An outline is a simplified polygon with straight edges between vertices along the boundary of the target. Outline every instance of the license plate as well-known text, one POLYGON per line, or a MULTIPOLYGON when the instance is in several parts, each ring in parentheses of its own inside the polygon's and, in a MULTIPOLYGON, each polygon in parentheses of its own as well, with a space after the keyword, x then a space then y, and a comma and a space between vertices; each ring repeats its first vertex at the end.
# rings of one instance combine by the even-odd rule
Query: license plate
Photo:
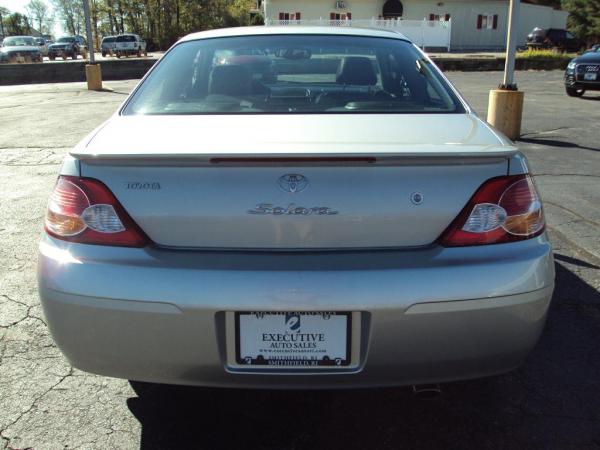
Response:
POLYGON ((597 74, 595 73, 585 73, 584 76, 584 80, 587 81, 595 81, 597 78, 597 74))
POLYGON ((236 336, 236 359, 238 364, 248 366, 259 366, 301 368, 325 366, 349 366, 351 357, 351 313, 347 312, 239 312, 235 314, 236 336))

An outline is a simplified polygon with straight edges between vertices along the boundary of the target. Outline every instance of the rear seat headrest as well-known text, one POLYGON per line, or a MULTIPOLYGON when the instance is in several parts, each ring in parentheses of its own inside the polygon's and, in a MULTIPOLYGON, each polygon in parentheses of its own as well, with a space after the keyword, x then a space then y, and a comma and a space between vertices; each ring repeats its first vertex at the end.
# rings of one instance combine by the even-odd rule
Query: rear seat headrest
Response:
POLYGON ((240 65, 220 65, 214 67, 210 73, 208 90, 209 94, 235 96, 246 95, 250 94, 251 90, 252 73, 247 67, 240 65))
POLYGON ((336 82, 342 84, 368 86, 377 84, 377 76, 370 59, 366 57, 346 57, 342 59, 336 77, 336 82))

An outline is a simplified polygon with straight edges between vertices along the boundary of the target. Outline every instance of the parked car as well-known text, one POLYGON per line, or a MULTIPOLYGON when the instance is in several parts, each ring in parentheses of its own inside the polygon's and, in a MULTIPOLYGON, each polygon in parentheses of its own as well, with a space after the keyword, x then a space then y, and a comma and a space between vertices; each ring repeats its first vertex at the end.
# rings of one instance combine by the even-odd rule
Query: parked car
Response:
POLYGON ((104 58, 107 55, 111 55, 115 52, 116 48, 116 37, 114 36, 107 36, 102 39, 101 46, 101 53, 104 58))
POLYGON ((83 59, 87 59, 88 55, 88 51, 87 42, 85 38, 83 36, 79 35, 75 35, 76 40, 77 38, 80 54, 83 59))
POLYGON ((43 62, 43 58, 42 53, 36 42, 35 38, 31 36, 9 36, 4 39, 0 48, 0 63, 34 62, 43 62))
POLYGON ((513 143, 478 117, 426 54, 397 32, 346 27, 258 27, 214 30, 185 36, 159 60, 114 116, 78 144, 65 159, 49 202, 38 260, 39 291, 47 323, 56 342, 73 366, 90 372, 140 381, 215 386, 309 388, 406 385, 472 378, 509 371, 520 365, 535 345, 542 331, 554 284, 554 265, 541 202, 525 157, 513 143), (277 77, 263 78, 264 64, 239 54, 269 57, 277 77))
POLYGON ((116 46, 115 53, 118 58, 125 56, 135 55, 139 57, 147 54, 146 49, 146 43, 139 35, 133 34, 125 34, 117 36, 116 41, 116 46))
POLYGON ((587 90, 596 91, 600 91, 600 47, 595 50, 589 51, 571 60, 567 67, 565 74, 565 87, 567 95, 574 97, 580 97, 584 95, 587 90))
POLYGON ((600 44, 594 44, 585 52, 595 52, 599 50, 600 50, 600 44))
POLYGON ((75 36, 62 36, 55 43, 50 45, 48 49, 48 56, 50 60, 55 60, 58 56, 65 60, 68 58, 77 59, 80 54, 83 55, 86 49, 81 47, 81 41, 75 36))
POLYGON ((527 45, 531 48, 555 48, 563 51, 572 52, 576 52, 585 47, 585 43, 566 30, 562 29, 547 29, 535 28, 527 37, 527 45))
POLYGON ((46 39, 40 38, 35 38, 36 44, 38 47, 43 56, 48 56, 48 45, 45 40, 46 39))

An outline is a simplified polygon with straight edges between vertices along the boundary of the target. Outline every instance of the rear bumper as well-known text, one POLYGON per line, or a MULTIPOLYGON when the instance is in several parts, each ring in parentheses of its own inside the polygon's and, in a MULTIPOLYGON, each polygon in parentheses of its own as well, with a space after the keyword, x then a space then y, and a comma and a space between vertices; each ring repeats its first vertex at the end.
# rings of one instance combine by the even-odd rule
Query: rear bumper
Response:
POLYGON ((38 275, 41 299, 51 332, 59 347, 75 367, 98 374, 144 381, 212 386, 284 388, 293 387, 348 387, 414 384, 472 378, 503 372, 519 366, 535 345, 542 330, 553 287, 554 272, 550 246, 545 236, 520 243, 462 249, 433 248, 425 250, 363 253, 297 254, 190 253, 147 249, 127 249, 68 244, 45 237, 41 243, 38 275), (278 311, 285 310, 360 311, 359 366, 339 372, 299 373, 291 371, 251 372, 229 367, 227 357, 229 345, 226 312, 239 310, 278 311))

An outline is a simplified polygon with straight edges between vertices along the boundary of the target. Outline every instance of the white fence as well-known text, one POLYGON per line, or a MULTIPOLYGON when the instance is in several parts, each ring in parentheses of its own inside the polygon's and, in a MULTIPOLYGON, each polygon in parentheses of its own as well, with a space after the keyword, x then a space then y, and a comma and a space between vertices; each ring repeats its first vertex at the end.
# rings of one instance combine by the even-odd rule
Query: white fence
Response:
POLYGON ((282 25, 327 26, 349 26, 371 28, 379 28, 397 31, 401 33, 421 48, 428 47, 445 48, 450 52, 451 40, 451 19, 447 21, 409 20, 396 19, 386 20, 375 19, 357 20, 332 20, 326 19, 304 20, 275 20, 266 18, 265 23, 266 26, 282 25))

